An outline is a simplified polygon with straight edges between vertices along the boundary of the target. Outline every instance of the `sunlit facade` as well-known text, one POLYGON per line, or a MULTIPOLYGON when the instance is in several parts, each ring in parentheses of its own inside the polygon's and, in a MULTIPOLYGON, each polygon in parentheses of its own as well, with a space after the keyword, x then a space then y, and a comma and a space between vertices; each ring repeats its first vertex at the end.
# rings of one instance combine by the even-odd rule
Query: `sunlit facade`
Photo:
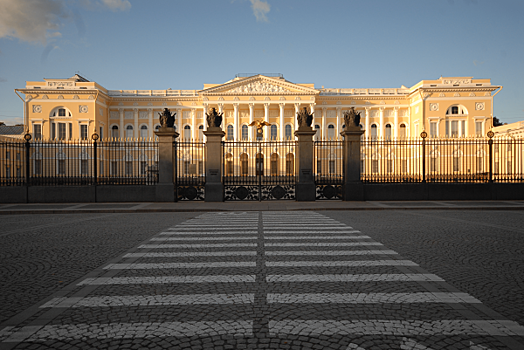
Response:
POLYGON ((364 137, 388 139, 419 136, 422 131, 426 131, 430 137, 467 137, 484 136, 492 128, 493 98, 502 87, 491 84, 490 79, 474 79, 470 77, 457 77, 423 80, 411 87, 363 89, 359 88, 331 88, 317 87, 313 84, 300 84, 289 82, 280 74, 255 75, 239 74, 233 79, 221 84, 205 84, 201 90, 108 90, 97 83, 89 81, 78 75, 67 79, 45 79, 41 81, 28 81, 25 88, 15 90, 24 102, 24 126, 34 139, 80 140, 90 138, 95 131, 102 138, 150 139, 154 137, 154 130, 159 126, 158 113, 167 108, 177 113, 175 126, 182 140, 204 140, 203 132, 206 128, 205 115, 212 107, 224 113, 223 128, 226 133, 226 141, 250 141, 255 139, 255 128, 248 125, 257 120, 271 123, 263 131, 263 140, 282 140, 293 139, 296 126, 296 112, 305 106, 315 114, 313 124, 317 131, 316 140, 341 139, 340 132, 344 129, 343 113, 353 106, 361 115, 361 126, 365 131, 364 137))

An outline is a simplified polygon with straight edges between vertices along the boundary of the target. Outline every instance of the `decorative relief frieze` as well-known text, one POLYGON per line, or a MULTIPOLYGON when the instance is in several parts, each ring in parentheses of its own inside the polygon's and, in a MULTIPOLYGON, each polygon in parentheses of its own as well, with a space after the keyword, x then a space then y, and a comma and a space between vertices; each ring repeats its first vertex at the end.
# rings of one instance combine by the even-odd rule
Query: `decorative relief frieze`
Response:
POLYGON ((479 102, 475 103, 475 110, 480 110, 480 111, 485 109, 485 103, 483 102, 479 102))
POLYGON ((460 97, 461 96, 460 93, 458 93, 458 92, 454 94, 454 97, 460 97))
POLYGON ((64 98, 61 94, 60 96, 59 94, 58 99, 64 99, 64 98))
POLYGON ((486 91, 485 96, 491 96, 491 92, 487 92, 486 91))
POLYGON ((134 119, 133 112, 134 111, 125 111, 124 118, 127 119, 134 119))
POLYGON ((138 102, 134 102, 133 105, 134 106, 138 106, 138 102))
POLYGON ((87 113, 88 111, 88 106, 86 105, 80 105, 79 108, 79 112, 82 113, 87 113))
POLYGON ((121 102, 117 105, 122 106, 125 104, 122 102, 121 102))
POLYGON ((146 105, 151 106, 153 106, 153 104, 154 103, 150 102, 146 105))
POLYGON ((119 112, 117 111, 110 111, 110 119, 119 119, 119 112))
POLYGON ((292 92, 291 90, 283 88, 283 87, 269 83, 265 82, 257 81, 258 82, 253 82, 243 85, 237 87, 233 89, 227 91, 227 93, 265 93, 269 92, 271 93, 288 92, 292 92))
POLYGON ((445 97, 447 96, 443 93, 441 93, 440 92, 439 97, 445 97))
POLYGON ((442 82, 442 84, 450 85, 465 84, 471 84, 471 79, 443 79, 442 82))
POLYGON ((471 97, 475 97, 476 95, 476 94, 472 92, 468 95, 471 97))
POLYGON ((45 93, 42 98, 43 99, 48 99, 48 97, 45 93))
POLYGON ((73 98, 74 100, 78 100, 79 98, 79 96, 78 95, 74 95, 73 98))
POLYGON ((95 98, 95 96, 93 95, 89 95, 89 99, 88 97, 89 100, 94 100, 95 98))
POLYGON ((42 111, 42 106, 40 105, 33 105, 33 113, 41 113, 42 111))
POLYGON ((430 111, 438 111, 439 109, 439 103, 430 103, 429 106, 430 111))
POLYGON ((139 114, 139 118, 142 119, 148 119, 148 112, 146 111, 140 111, 139 114))
POLYGON ((47 82, 47 86, 50 87, 73 87, 75 86, 73 82, 65 81, 60 81, 56 82, 47 82))
POLYGON ((163 106, 167 106, 167 102, 163 102, 162 104, 163 106))

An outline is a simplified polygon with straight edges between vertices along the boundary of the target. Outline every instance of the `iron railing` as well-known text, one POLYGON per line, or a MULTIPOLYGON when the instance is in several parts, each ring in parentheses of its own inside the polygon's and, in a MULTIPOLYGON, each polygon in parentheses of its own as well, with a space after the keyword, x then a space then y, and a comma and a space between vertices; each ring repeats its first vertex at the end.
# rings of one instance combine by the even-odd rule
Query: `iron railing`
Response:
POLYGON ((344 170, 343 141, 338 141, 333 140, 329 141, 314 141, 314 166, 315 183, 318 185, 327 185, 342 184, 344 179, 344 170))
POLYGON ((176 158, 176 172, 177 200, 203 200, 204 198, 206 177, 205 156, 205 143, 193 141, 186 141, 182 142, 174 142, 174 150, 176 158))
POLYGON ((0 181, 1 185, 59 186, 98 185, 150 185, 158 182, 158 143, 154 141, 138 140, 105 140, 101 141, 83 140, 68 141, 56 140, 37 140, 35 141, 12 141, 0 142, 0 181))
POLYGON ((400 182, 434 182, 457 183, 508 182, 524 182, 524 140, 507 138, 432 138, 398 139, 394 140, 373 138, 361 140, 361 178, 363 182, 373 183, 400 182))

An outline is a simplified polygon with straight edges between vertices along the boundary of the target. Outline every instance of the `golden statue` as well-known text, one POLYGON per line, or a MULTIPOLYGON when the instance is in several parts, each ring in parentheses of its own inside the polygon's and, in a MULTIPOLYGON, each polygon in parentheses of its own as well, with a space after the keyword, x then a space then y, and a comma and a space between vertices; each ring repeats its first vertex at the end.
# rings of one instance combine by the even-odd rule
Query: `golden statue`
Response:
POLYGON ((263 126, 270 126, 271 124, 265 121, 258 120, 254 120, 253 122, 248 125, 251 126, 256 126, 257 130, 262 129, 263 126))

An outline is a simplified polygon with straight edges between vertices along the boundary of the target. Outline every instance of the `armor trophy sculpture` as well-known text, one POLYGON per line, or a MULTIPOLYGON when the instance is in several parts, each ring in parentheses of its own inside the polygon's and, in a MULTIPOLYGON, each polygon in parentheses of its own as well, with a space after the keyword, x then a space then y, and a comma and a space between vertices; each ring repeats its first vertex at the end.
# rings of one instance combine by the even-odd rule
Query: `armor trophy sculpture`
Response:
POLYGON ((297 117, 298 123, 299 128, 310 127, 312 123, 313 119, 313 114, 309 112, 307 107, 303 107, 301 111, 297 113, 297 117))
POLYGON ((221 113, 217 112, 215 108, 213 107, 209 113, 206 113, 206 119, 208 124, 208 128, 211 128, 220 127, 222 120, 223 113, 221 113))
POLYGON ((351 129, 358 128, 360 131, 360 121, 361 115, 360 117, 360 112, 356 112, 354 107, 351 107, 350 110, 346 111, 343 115, 345 124, 347 129, 351 129))
POLYGON ((161 128, 173 128, 175 121, 176 112, 175 111, 172 115, 168 108, 164 108, 163 112, 162 113, 158 113, 159 115, 159 120, 161 128))

